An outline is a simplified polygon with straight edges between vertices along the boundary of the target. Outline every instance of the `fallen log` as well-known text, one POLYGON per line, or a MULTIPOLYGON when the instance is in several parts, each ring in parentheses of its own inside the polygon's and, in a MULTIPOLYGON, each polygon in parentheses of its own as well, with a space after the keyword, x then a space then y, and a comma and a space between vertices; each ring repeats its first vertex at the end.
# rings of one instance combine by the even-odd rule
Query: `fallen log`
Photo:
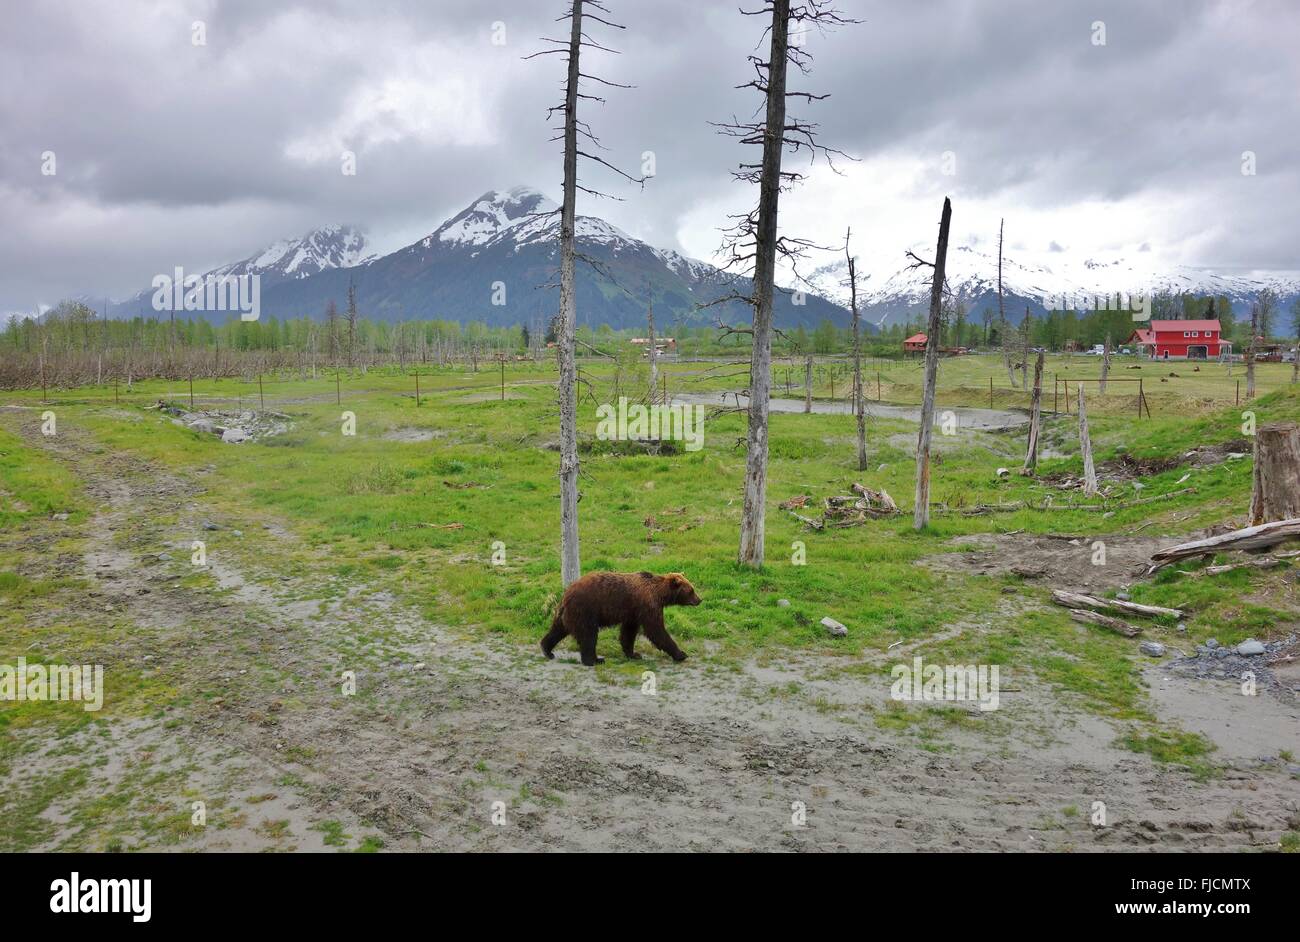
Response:
POLYGON ((1285 559, 1274 557, 1267 557, 1262 559, 1233 564, 1209 566, 1201 570, 1176 570, 1181 574, 1191 576, 1217 575, 1236 570, 1251 568, 1256 569, 1265 569, 1274 568, 1285 563, 1285 559))
POLYGON ((873 508, 888 514, 894 514, 899 513, 899 509, 890 495, 883 489, 875 491, 859 483, 853 483, 850 488, 854 493, 866 499, 873 508))
POLYGON ((1054 603, 1070 609, 1086 608, 1119 611, 1149 616, 1167 616, 1180 620, 1184 615, 1183 610, 1141 604, 1117 599, 1103 599, 1062 590, 1053 590, 1052 599, 1054 603))
POLYGON ((1115 618, 1099 614, 1092 611, 1080 609, 1070 610, 1070 617, 1081 623, 1099 626, 1128 638, 1136 637, 1141 633, 1141 629, 1115 618))
POLYGON ((940 513, 957 511, 966 516, 975 516, 999 512, 1012 512, 1021 510, 1111 512, 1121 509, 1153 503, 1188 494, 1196 493, 1196 487, 1190 487, 1150 497, 1124 502, 1113 502, 1098 504, 1054 504, 1050 499, 1052 495, 1047 495, 1043 502, 1038 504, 1026 500, 1006 503, 988 504, 977 504, 970 508, 951 508, 944 506, 937 509, 940 513))
POLYGON ((1171 547, 1153 554, 1151 566, 1147 570, 1148 576, 1164 566, 1182 559, 1198 556, 1210 556, 1218 552, 1265 549, 1293 539, 1300 538, 1300 518, 1291 518, 1232 531, 1228 533, 1171 547))
POLYGON ((811 529, 821 531, 824 527, 823 521, 807 517, 797 513, 793 510, 787 508, 787 512, 796 519, 811 529))

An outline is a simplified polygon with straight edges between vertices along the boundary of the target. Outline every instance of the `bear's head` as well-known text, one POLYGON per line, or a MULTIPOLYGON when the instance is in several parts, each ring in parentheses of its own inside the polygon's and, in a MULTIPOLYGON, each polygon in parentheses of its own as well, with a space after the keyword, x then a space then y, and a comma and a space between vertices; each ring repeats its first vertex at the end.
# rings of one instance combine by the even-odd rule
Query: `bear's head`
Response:
POLYGON ((668 573, 664 578, 667 590, 665 604, 673 605, 696 606, 701 604, 701 600, 691 582, 681 573, 668 573))

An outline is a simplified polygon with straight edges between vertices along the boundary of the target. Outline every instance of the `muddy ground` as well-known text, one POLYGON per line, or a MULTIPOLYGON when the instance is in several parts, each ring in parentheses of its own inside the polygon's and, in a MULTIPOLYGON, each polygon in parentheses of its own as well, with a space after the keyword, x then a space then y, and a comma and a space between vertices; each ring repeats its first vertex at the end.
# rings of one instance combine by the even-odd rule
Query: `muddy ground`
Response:
MULTIPOLYGON (((1119 727, 1070 706, 1056 691, 1024 675, 1002 695, 1001 710, 971 713, 932 739, 876 725, 888 697, 887 664, 926 651, 925 640, 882 655, 878 675, 845 669, 844 659, 802 655, 718 670, 703 644, 680 666, 647 649, 639 666, 655 673, 656 693, 581 667, 566 643, 551 663, 532 650, 468 639, 463 632, 430 623, 383 592, 286 561, 298 542, 283 522, 261 516, 236 537, 228 524, 209 532, 203 468, 183 477, 101 447, 73 430, 45 440, 31 415, 0 417, 80 477, 99 510, 79 531, 87 549, 77 557, 32 551, 31 575, 81 575, 92 588, 77 598, 53 598, 41 619, 53 634, 70 614, 100 613, 139 626, 120 642, 90 653, 106 667, 111 698, 114 667, 164 672, 184 689, 204 692, 158 714, 108 722, 108 734, 87 730, 41 747, 15 770, 14 787, 30 785, 73 754, 94 757, 84 794, 138 789, 120 815, 208 805, 208 824, 174 840, 120 826, 122 846, 188 850, 331 850, 357 846, 364 835, 388 850, 1206 850, 1274 848, 1283 832, 1300 827, 1300 783, 1276 759, 1279 750, 1295 746, 1296 717, 1240 716, 1253 738, 1201 722, 1224 748, 1227 772, 1206 782, 1115 745, 1119 727), (213 587, 189 585, 189 541, 207 536, 213 587), (343 695, 340 675, 356 669, 357 695, 343 695), (1106 803, 1106 826, 1088 821, 1095 801, 1106 803), (257 553, 238 542, 257 533, 257 553), (791 822, 801 802, 806 825, 791 822), (779 695, 794 682, 802 696, 779 695)), ((55 802, 41 814, 54 828, 42 848, 106 847, 70 813, 76 797, 55 802)), ((1206 701, 1176 687, 1179 678, 1162 676, 1155 702, 1164 720, 1197 719, 1206 701)), ((951 626, 948 634, 987 629, 1000 615, 991 611, 988 624, 951 626)), ((75 532, 73 523, 50 521, 50 539, 75 532)), ((1111 551, 1144 553, 1150 543, 1137 541, 1111 551)))

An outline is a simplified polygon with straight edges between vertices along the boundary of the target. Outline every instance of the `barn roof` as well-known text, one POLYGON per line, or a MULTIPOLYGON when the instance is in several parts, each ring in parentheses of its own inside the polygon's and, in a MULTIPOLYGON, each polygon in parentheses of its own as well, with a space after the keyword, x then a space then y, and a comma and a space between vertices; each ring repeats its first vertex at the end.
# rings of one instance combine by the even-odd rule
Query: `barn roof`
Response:
POLYGON ((1151 329, 1158 332, 1183 331, 1221 331, 1220 321, 1216 319, 1210 320, 1151 320, 1151 329))
POLYGON ((903 341, 907 344, 923 344, 927 342, 927 335, 924 333, 918 333, 903 341))

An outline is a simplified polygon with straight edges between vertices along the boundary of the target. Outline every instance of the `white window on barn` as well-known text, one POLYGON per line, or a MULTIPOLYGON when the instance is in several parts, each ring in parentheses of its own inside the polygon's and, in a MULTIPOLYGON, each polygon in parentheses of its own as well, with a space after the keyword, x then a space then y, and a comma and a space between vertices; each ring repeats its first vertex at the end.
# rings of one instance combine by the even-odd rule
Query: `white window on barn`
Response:
POLYGON ((1183 331, 1183 334, 1184 338, 1188 338, 1191 335, 1189 331, 1183 331))
POLYGON ((1192 331, 1191 334, 1192 337, 1195 338, 1199 337, 1199 332, 1197 331, 1192 331))

